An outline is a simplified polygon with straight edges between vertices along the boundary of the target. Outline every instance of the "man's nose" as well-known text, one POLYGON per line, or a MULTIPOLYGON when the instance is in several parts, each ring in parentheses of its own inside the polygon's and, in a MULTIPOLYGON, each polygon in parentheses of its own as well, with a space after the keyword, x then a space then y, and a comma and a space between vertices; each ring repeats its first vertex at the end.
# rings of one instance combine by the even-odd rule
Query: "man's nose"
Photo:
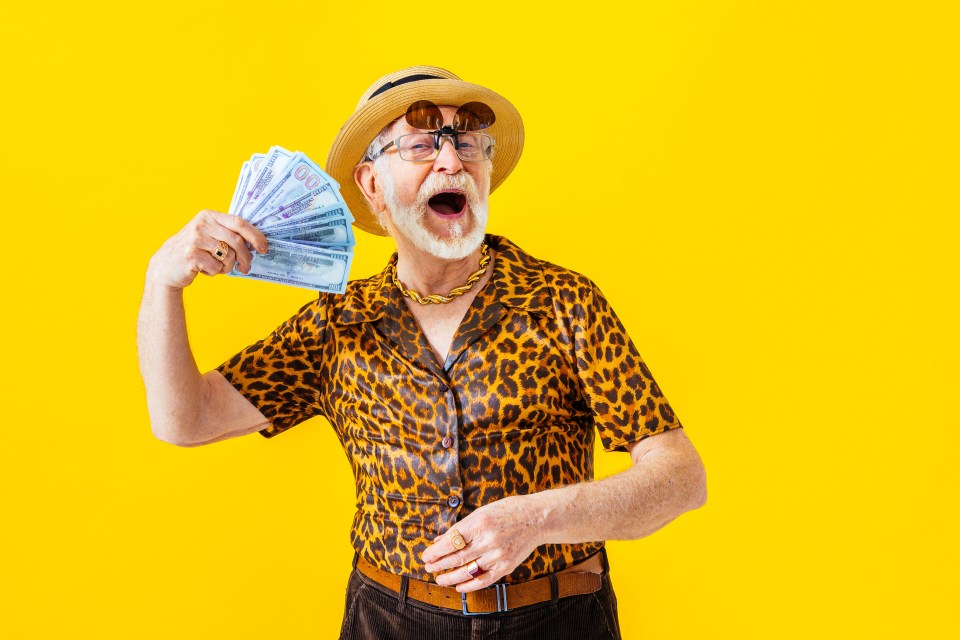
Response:
POLYGON ((453 141, 447 137, 442 137, 440 143, 439 156, 434 160, 433 170, 437 172, 442 172, 452 174, 456 174, 462 170, 463 166, 456 152, 453 141))

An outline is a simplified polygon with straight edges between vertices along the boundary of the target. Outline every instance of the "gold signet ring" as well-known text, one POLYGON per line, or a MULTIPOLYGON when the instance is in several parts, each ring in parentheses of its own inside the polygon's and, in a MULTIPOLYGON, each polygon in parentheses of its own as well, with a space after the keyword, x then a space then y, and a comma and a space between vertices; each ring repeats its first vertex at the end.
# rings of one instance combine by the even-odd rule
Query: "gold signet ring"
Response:
POLYGON ((229 249, 229 245, 224 241, 221 240, 218 244, 215 250, 212 255, 219 261, 223 262, 226 255, 229 249))
POLYGON ((450 529, 450 540, 452 544, 456 550, 461 550, 468 545, 459 531, 455 529, 450 529))

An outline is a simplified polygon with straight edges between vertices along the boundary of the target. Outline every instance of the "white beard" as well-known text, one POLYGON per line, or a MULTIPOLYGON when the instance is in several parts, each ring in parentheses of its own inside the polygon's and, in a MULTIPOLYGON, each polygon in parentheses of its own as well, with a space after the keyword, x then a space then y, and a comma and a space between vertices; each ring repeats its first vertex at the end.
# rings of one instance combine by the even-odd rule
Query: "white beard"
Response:
MULTIPOLYGON (((396 229, 410 239, 418 249, 441 259, 454 260, 465 258, 478 249, 485 237, 488 212, 487 197, 482 195, 472 176, 465 172, 452 175, 440 173, 431 173, 421 186, 414 204, 405 206, 398 201, 389 168, 384 162, 377 169, 383 191, 384 203, 396 229), (423 221, 429 213, 427 203, 432 195, 446 189, 459 189, 463 191, 474 226, 465 236, 461 219, 448 224, 449 237, 441 238, 427 229, 423 221)), ((383 228, 388 229, 380 215, 380 222, 383 228)))

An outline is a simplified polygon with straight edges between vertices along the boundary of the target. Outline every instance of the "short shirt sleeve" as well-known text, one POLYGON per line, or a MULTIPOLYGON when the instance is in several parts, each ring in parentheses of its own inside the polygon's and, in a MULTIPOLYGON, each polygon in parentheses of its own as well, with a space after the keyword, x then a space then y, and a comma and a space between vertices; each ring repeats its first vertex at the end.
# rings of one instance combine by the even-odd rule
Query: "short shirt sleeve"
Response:
POLYGON ((279 326, 267 337, 247 347, 216 368, 233 386, 261 411, 271 424, 258 433, 269 438, 321 413, 321 358, 327 331, 326 299, 322 294, 319 299, 306 304, 294 315, 279 326))
POLYGON ((586 295, 572 308, 573 337, 577 372, 584 398, 591 410, 603 446, 606 451, 626 451, 627 444, 682 426, 616 314, 599 289, 592 281, 587 280, 589 285, 580 290, 586 295))

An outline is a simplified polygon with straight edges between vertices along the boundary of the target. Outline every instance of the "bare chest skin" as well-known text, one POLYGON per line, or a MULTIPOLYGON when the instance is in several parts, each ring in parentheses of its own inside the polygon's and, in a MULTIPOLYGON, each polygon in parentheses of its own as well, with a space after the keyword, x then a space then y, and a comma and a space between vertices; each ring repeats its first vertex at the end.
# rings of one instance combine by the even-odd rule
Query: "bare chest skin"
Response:
MULTIPOLYGON (((457 330, 477 294, 483 287, 489 279, 492 273, 492 268, 488 268, 481 280, 477 282, 471 290, 449 303, 422 305, 408 298, 404 298, 405 302, 419 325, 439 363, 443 366, 457 330)), ((494 266, 491 261, 490 267, 494 266)))

